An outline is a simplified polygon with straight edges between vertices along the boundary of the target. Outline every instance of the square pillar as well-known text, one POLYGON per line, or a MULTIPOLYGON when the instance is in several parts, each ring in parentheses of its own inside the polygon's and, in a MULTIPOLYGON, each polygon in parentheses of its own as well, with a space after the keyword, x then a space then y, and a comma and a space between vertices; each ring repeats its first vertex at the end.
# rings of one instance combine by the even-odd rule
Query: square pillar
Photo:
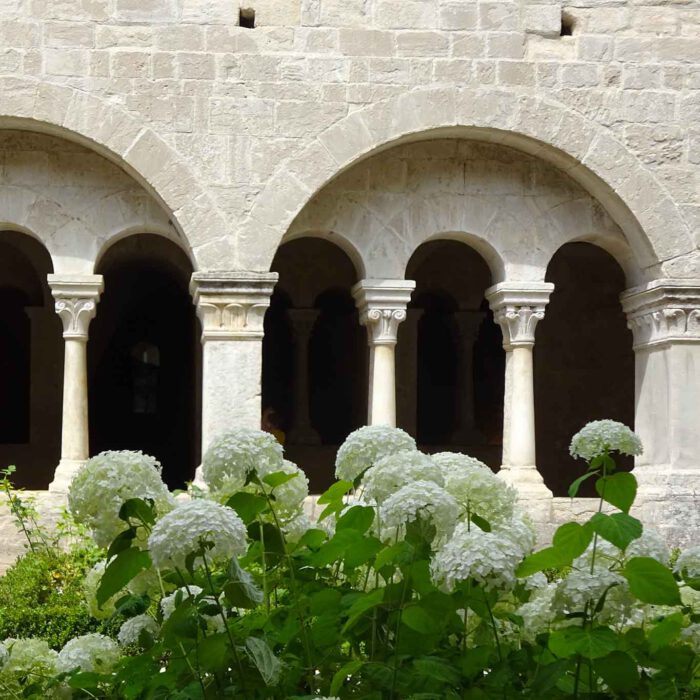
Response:
POLYGON ((626 291, 621 295, 621 301, 634 337, 635 365, 635 430, 642 440, 644 451, 635 461, 635 472, 639 485, 637 505, 644 522, 660 529, 673 544, 684 546, 696 543, 700 527, 700 391, 700 280, 661 279, 626 291))
POLYGON ((204 453, 214 437, 230 428, 239 427, 260 428, 261 414, 262 343, 264 318, 278 274, 243 271, 227 272, 202 272, 193 274, 190 288, 202 327, 203 362, 202 377, 202 452, 204 453))

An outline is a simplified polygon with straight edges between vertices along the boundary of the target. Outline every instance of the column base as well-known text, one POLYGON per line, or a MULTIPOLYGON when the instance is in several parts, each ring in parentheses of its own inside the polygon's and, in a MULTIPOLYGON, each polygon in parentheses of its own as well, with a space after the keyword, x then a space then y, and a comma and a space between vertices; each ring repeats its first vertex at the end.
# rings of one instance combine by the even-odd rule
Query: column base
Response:
POLYGON ((518 491, 520 504, 529 515, 538 529, 546 528, 548 532, 551 528, 553 509, 553 493, 545 484, 535 466, 519 467, 514 467, 503 465, 498 473, 499 477, 518 491))
POLYGON ((86 460, 66 460, 62 459, 54 472, 54 480, 49 484, 48 491, 58 493, 67 493, 71 482, 73 478, 80 468, 85 464, 86 460))
POLYGON ((686 547, 696 545, 700 536, 700 468, 672 469, 668 465, 650 466, 646 465, 633 470, 638 482, 638 492, 633 513, 642 521, 645 527, 653 528, 660 532, 670 546, 686 547))

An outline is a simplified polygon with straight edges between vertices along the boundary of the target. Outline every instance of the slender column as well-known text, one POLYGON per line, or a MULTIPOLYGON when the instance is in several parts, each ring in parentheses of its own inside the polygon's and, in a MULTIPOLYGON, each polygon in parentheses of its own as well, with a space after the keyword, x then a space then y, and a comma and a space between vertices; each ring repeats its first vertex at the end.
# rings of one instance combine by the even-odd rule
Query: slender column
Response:
POLYGON ((308 308, 304 309, 289 309, 288 314, 294 333, 295 355, 294 392, 294 420, 289 436, 290 442, 298 444, 313 445, 320 443, 320 438, 312 425, 310 415, 309 386, 310 377, 309 366, 309 343, 312 332, 319 315, 319 309, 308 308))
POLYGON ((700 531, 700 507, 698 500, 700 493, 700 375, 700 280, 659 279, 643 286, 628 290, 621 295, 622 304, 628 318, 628 325, 633 333, 635 356, 635 428, 643 443, 644 453, 636 459, 635 471, 639 484, 637 504, 645 523, 660 529, 672 543, 681 546, 694 544, 700 531))
POLYGON ((453 442, 459 445, 469 445, 480 440, 475 425, 473 369, 473 351, 480 327, 485 317, 485 313, 478 311, 466 311, 460 310, 454 314, 457 329, 458 349, 458 379, 456 408, 457 412, 457 427, 452 437, 453 442))
POLYGON ((413 280, 388 280, 366 279, 357 283, 352 290, 360 315, 360 322, 367 327, 370 352, 370 379, 368 410, 368 424, 396 426, 396 389, 395 348, 397 340, 398 325, 406 318, 406 308, 415 285, 413 280))
POLYGON ((503 461, 500 476, 519 490, 523 499, 528 502, 545 499, 548 504, 532 513, 536 520, 547 520, 551 505, 552 492, 546 487, 536 465, 533 354, 536 323, 544 317, 544 310, 554 285, 547 283, 506 283, 496 285, 487 290, 486 296, 494 313, 495 320, 501 327, 506 358, 503 452, 503 461))
POLYGON ((90 321, 95 316, 97 303, 103 288, 103 279, 101 275, 64 275, 50 274, 48 280, 55 302, 55 310, 63 324, 63 337, 65 341, 63 388, 61 458, 49 488, 53 491, 66 491, 73 475, 89 457, 89 438, 86 349, 90 321))
POLYGON ((260 428, 261 414, 261 383, 263 326, 264 318, 277 277, 276 273, 234 272, 193 273, 191 289, 202 328, 203 361, 202 378, 202 450, 203 454, 215 436, 234 427, 260 428))

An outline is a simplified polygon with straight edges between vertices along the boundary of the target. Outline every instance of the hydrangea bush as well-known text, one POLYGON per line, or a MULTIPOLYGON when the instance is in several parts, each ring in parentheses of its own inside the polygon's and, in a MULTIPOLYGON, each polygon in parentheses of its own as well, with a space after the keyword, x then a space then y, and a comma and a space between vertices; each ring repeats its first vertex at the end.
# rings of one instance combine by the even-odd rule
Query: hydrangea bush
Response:
POLYGON ((161 483, 157 463, 138 453, 106 453, 90 461, 70 486, 73 515, 90 526, 107 553, 89 575, 85 587, 91 611, 122 620, 116 640, 94 634, 72 639, 58 653, 39 639, 8 639, 0 644, 0 693, 1 697, 65 698, 221 698, 321 700, 564 698, 695 698, 700 696, 700 548, 688 548, 673 561, 664 540, 630 514, 637 490, 633 474, 615 471, 614 453, 639 454, 642 446, 632 430, 608 420, 586 426, 572 441, 571 454, 586 460, 586 472, 571 485, 573 497, 584 479, 594 478, 601 508, 586 522, 559 526, 551 545, 534 552, 536 533, 513 490, 476 459, 456 454, 422 455, 406 432, 378 425, 354 432, 337 453, 337 481, 318 501, 323 510, 315 521, 302 511, 309 484, 299 468, 284 460, 279 446, 261 432, 237 430, 218 439, 204 457, 203 472, 208 488, 177 504, 161 483))

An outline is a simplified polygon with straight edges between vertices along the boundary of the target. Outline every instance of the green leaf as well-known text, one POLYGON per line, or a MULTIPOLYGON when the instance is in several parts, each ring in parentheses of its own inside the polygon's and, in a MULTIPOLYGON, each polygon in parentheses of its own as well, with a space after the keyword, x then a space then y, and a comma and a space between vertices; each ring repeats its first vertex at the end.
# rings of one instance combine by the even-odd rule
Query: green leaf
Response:
POLYGON ((553 546, 569 559, 572 560, 584 553, 591 541, 593 536, 593 529, 589 526, 583 526, 578 523, 572 522, 564 524, 557 529, 553 538, 553 546))
POLYGON ((683 616, 681 612, 671 614, 655 625, 648 635, 649 645, 651 652, 655 653, 661 648, 668 645, 676 640, 680 634, 683 624, 683 616))
POLYGON ((624 512, 628 513, 636 497, 637 491, 637 481, 633 474, 626 472, 620 472, 609 476, 602 477, 596 481, 595 487, 598 494, 604 500, 624 512))
POLYGON ((151 561, 149 553, 135 548, 130 548, 119 553, 107 566, 102 577, 96 593, 98 606, 102 606, 111 597, 123 589, 141 571, 151 566, 151 561))
POLYGON ((345 633, 358 622, 364 613, 373 608, 381 604, 383 601, 385 589, 378 588, 360 597, 353 603, 348 612, 348 618, 341 632, 345 633))
POLYGON ((419 605, 411 605, 403 610, 401 614, 401 621, 410 628, 419 633, 432 635, 438 633, 444 628, 444 621, 436 618, 419 605))
POLYGON ((264 640, 256 637, 250 637, 246 640, 245 647, 246 652, 251 659, 258 670, 266 685, 272 686, 278 683, 282 665, 281 663, 264 640))
POLYGON ((627 579, 631 591, 641 602, 659 605, 681 605, 681 600, 678 586, 671 571, 656 560, 649 557, 635 557, 629 560, 622 571, 623 576, 627 579))
POLYGON ((585 628, 574 626, 557 631, 550 634, 548 642, 549 648, 555 656, 566 658, 579 654, 585 658, 594 659, 606 656, 617 648, 617 635, 608 627, 585 628))
POLYGON ((229 581, 223 585, 223 591, 227 602, 233 607, 238 608, 253 609, 263 601, 263 594, 256 585, 252 575, 241 567, 236 558, 232 558, 228 568, 229 581))
POLYGON ((365 536, 349 545, 344 552, 344 563, 347 568, 354 568, 368 562, 382 549, 383 545, 381 541, 376 538, 365 536))
POLYGON ((320 504, 329 504, 339 500, 341 501, 344 496, 353 486, 353 482, 341 480, 335 483, 320 496, 317 502, 320 504))
POLYGON ((568 494, 570 498, 574 498, 577 494, 582 483, 590 477, 597 475, 600 472, 596 471, 590 471, 575 480, 570 486, 568 490, 568 494))
POLYGON ((107 552, 106 559, 109 560, 122 551, 131 547, 132 543, 136 536, 138 530, 134 527, 130 527, 118 534, 112 542, 107 552))
POLYGON ((119 518, 128 523, 133 519, 137 520, 148 525, 155 523, 155 514, 153 501, 148 501, 138 498, 132 498, 124 502, 121 507, 119 513, 119 518))
POLYGON ((633 517, 625 513, 615 513, 611 515, 600 512, 592 516, 588 522, 600 536, 622 550, 626 549, 632 541, 640 537, 642 533, 642 525, 640 521, 633 517))
POLYGON ((374 521, 375 513, 374 509, 370 507, 357 505, 352 507, 338 518, 336 525, 336 532, 341 530, 350 529, 363 534, 368 530, 374 521))
POLYGON ((328 538, 328 533, 322 529, 313 528, 306 531, 300 539, 298 543, 299 547, 305 546, 312 550, 318 550, 328 538))
POLYGON ((298 472, 289 473, 281 471, 278 471, 267 475, 262 478, 262 481, 273 489, 286 483, 292 479, 298 477, 298 472))
POLYGON ((471 521, 484 532, 491 532, 492 529, 490 523, 485 519, 478 515, 474 513, 475 514, 471 514, 471 521))
POLYGON ((570 564, 573 558, 568 556, 566 552, 556 547, 548 547, 530 555, 523 560, 516 570, 516 576, 523 578, 540 571, 551 568, 559 568, 570 564))
POLYGON ((343 665, 334 675, 331 683, 330 690, 330 695, 337 695, 339 691, 342 687, 345 681, 355 673, 363 666, 365 662, 360 660, 353 660, 343 665))
POLYGON ((223 633, 209 634, 200 641, 198 645, 198 659, 203 671, 214 672, 224 671, 229 663, 230 647, 227 634, 223 633))
POLYGON ((603 679, 613 692, 620 693, 628 693, 638 686, 640 677, 637 663, 627 653, 620 651, 614 651, 604 657, 597 659, 594 665, 595 670, 603 679))
POLYGON ((239 492, 231 496, 225 504, 236 512, 247 526, 263 511, 268 507, 267 500, 261 496, 245 492, 239 492))
POLYGON ((382 549, 377 555, 373 566, 378 570, 390 564, 396 566, 410 561, 411 557, 411 547, 403 541, 401 541, 382 549))

